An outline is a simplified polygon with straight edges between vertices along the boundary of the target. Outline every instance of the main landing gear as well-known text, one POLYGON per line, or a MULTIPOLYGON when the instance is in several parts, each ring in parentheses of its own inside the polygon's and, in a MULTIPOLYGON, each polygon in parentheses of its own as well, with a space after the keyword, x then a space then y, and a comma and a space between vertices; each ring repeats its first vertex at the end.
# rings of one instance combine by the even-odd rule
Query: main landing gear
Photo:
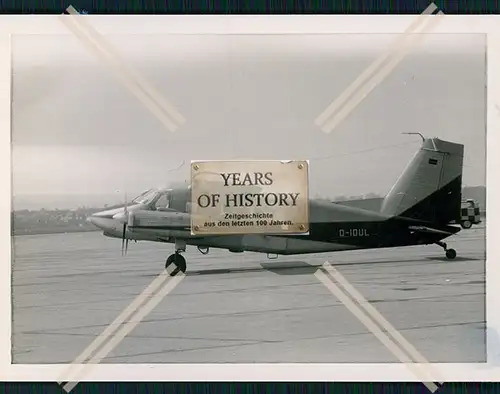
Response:
POLYGON ((457 254, 455 250, 453 249, 448 249, 446 243, 439 241, 435 243, 440 246, 445 250, 445 254, 448 259, 453 259, 455 258, 457 254))
POLYGON ((175 252, 167 258, 165 265, 165 270, 169 271, 168 269, 172 264, 176 267, 170 272, 170 276, 176 276, 180 272, 185 273, 187 267, 185 258, 180 254, 186 251, 186 242, 180 242, 176 241, 175 246, 175 252))

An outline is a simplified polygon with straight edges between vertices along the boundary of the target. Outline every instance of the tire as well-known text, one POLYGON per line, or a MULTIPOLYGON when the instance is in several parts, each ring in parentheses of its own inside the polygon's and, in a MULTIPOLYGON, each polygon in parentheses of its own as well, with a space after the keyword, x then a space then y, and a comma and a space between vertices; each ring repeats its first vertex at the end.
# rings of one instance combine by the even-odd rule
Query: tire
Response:
POLYGON ((448 249, 446 252, 446 257, 449 259, 454 259, 456 256, 456 251, 453 249, 448 249))
POLYGON ((170 275, 175 276, 181 270, 184 274, 185 272, 187 267, 185 258, 180 254, 178 253, 174 253, 167 258, 165 265, 165 269, 166 269, 173 263, 176 267, 170 275))
POLYGON ((472 226, 472 222, 468 220, 461 222, 461 224, 462 228, 466 229, 470 229, 472 226))

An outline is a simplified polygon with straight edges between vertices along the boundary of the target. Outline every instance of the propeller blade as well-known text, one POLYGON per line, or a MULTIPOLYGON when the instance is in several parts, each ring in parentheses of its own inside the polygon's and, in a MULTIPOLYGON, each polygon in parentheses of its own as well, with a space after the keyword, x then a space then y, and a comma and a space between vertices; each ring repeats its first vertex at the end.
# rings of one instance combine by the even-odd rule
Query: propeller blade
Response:
MULTIPOLYGON (((122 257, 124 254, 124 250, 125 242, 127 223, 125 223, 123 224, 122 241, 122 257)), ((128 242, 128 239, 127 240, 128 242)))
POLYGON ((124 212, 125 220, 123 225, 122 240, 122 256, 127 253, 128 247, 128 238, 126 238, 126 234, 128 219, 127 198, 127 194, 125 191, 124 206, 124 212))

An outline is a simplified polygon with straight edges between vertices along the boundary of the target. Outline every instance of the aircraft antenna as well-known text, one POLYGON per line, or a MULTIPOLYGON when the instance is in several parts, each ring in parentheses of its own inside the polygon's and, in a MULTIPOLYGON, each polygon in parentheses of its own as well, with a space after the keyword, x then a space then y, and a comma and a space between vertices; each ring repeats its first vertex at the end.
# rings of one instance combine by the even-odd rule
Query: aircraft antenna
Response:
POLYGON ((401 134, 414 135, 419 135, 422 139, 423 142, 425 142, 425 138, 421 133, 417 132, 405 132, 401 134))

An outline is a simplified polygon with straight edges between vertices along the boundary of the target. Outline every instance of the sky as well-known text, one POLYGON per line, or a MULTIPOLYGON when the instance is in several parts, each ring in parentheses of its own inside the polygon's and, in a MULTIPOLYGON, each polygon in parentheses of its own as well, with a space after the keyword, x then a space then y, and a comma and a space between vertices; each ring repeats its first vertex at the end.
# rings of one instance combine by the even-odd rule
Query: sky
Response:
POLYGON ((133 193, 189 178, 189 161, 207 159, 310 159, 310 195, 334 196, 362 194, 372 192, 385 195, 420 145, 420 137, 401 133, 416 132, 465 144, 464 186, 485 185, 485 85, 485 35, 429 35, 350 114, 331 134, 325 134, 313 120, 376 59, 397 37, 393 35, 246 35, 110 36, 106 38, 126 64, 130 65, 159 90, 163 95, 186 119, 185 125, 173 133, 165 128, 92 52, 74 36, 14 36, 13 41, 13 101, 12 105, 13 189, 15 196, 109 194, 118 190, 133 193), (170 171, 184 163, 180 170, 170 171))

